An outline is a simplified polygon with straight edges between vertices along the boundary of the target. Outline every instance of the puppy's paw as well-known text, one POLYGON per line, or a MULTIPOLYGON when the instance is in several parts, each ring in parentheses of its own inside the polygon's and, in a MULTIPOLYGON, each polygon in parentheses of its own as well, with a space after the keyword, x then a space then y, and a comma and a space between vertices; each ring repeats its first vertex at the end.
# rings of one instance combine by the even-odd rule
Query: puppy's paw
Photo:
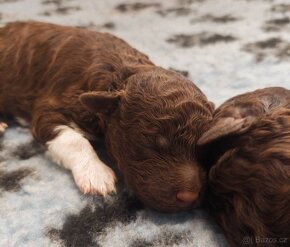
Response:
POLYGON ((115 184, 117 180, 115 174, 112 169, 102 163, 89 163, 91 164, 77 166, 72 170, 75 181, 81 192, 85 194, 93 194, 105 196, 110 193, 116 193, 116 188, 115 184))
POLYGON ((0 135, 2 135, 5 131, 5 130, 8 126, 6 123, 2 122, 0 122, 0 135))

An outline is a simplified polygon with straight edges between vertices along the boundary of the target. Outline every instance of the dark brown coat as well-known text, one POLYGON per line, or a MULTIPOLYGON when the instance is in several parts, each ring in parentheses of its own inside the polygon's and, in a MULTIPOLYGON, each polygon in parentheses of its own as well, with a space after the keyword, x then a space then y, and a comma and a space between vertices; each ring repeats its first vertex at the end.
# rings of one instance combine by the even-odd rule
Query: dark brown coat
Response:
POLYGON ((244 246, 290 246, 290 91, 282 88, 276 88, 268 88, 237 96, 227 101, 216 110, 211 128, 200 137, 199 144, 203 146, 212 156, 212 160, 207 160, 209 166, 211 166, 208 180, 207 207, 222 227, 229 241, 230 245, 235 247, 244 246))
POLYGON ((95 32, 74 28, 42 23, 29 22, 10 24, 0 30, 0 113, 9 114, 27 119, 31 124, 33 134, 38 141, 44 144, 56 137, 55 128, 60 125, 69 125, 73 123, 90 136, 97 137, 104 136, 109 152, 123 173, 126 183, 144 203, 159 210, 171 212, 187 208, 189 204, 178 201, 175 194, 180 191, 188 191, 199 195, 202 191, 204 180, 204 171, 195 160, 195 146, 197 139, 203 132, 212 116, 213 106, 193 83, 179 74, 156 66, 143 54, 131 47, 126 42, 109 34, 95 32))

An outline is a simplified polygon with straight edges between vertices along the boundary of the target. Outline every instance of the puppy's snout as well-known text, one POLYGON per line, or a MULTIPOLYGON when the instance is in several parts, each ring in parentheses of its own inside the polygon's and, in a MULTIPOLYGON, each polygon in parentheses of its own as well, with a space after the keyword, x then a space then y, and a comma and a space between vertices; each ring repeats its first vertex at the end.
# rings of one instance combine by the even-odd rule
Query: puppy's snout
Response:
POLYGON ((178 193, 177 191, 176 197, 178 202, 184 206, 188 206, 192 204, 198 200, 199 194, 199 193, 188 191, 179 191, 178 193))

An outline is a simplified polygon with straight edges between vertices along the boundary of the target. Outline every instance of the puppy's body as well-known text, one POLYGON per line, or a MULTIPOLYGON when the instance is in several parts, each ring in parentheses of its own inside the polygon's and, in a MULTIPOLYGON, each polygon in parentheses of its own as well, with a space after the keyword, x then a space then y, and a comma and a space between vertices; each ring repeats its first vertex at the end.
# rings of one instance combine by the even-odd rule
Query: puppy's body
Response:
POLYGON ((130 47, 127 43, 111 35, 74 28, 41 23, 14 23, 0 29, 0 114, 7 114, 26 119, 30 122, 33 134, 38 141, 47 145, 49 152, 56 161, 72 171, 77 184, 83 192, 100 194, 104 195, 115 190, 115 176, 112 170, 100 161, 87 139, 104 136, 109 152, 123 173, 126 182, 146 204, 160 210, 173 211, 187 208, 193 201, 197 201, 203 185, 203 172, 195 160, 194 147, 197 139, 202 133, 211 117, 213 108, 199 89, 191 82, 179 74, 157 67, 143 54, 130 47), (176 196, 180 191, 181 202, 176 196))
POLYGON ((211 128, 200 138, 199 144, 207 146, 208 150, 212 149, 211 155, 215 157, 210 163, 211 167, 209 174, 209 186, 207 200, 210 211, 225 231, 231 246, 289 246, 290 242, 290 136, 290 91, 282 88, 267 88, 235 97, 227 101, 216 110, 211 128))
POLYGON ((109 34, 93 32, 74 28, 38 23, 15 23, 0 29, 0 62, 1 66, 0 99, 0 112, 12 114, 29 120, 34 127, 39 121, 46 122, 45 129, 34 128, 35 136, 40 142, 45 143, 55 136, 54 128, 60 125, 66 125, 74 123, 92 136, 103 132, 99 118, 87 111, 80 105, 79 96, 82 92, 99 91, 111 91, 123 89, 124 85, 117 85, 118 76, 126 76, 126 68, 143 65, 154 66, 146 56, 132 48, 123 41, 109 34))

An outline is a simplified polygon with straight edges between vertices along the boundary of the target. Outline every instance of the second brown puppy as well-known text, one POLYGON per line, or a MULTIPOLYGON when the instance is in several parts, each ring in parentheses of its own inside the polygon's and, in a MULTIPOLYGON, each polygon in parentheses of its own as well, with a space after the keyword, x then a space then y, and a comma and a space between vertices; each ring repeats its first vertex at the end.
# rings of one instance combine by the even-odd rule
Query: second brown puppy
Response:
POLYGON ((237 96, 227 101, 217 109, 210 129, 197 142, 207 150, 207 162, 210 168, 208 179, 208 188, 206 200, 209 211, 223 228, 231 246, 235 247, 244 246, 290 246, 290 112, 290 91, 284 88, 274 87, 255 91, 237 96))

